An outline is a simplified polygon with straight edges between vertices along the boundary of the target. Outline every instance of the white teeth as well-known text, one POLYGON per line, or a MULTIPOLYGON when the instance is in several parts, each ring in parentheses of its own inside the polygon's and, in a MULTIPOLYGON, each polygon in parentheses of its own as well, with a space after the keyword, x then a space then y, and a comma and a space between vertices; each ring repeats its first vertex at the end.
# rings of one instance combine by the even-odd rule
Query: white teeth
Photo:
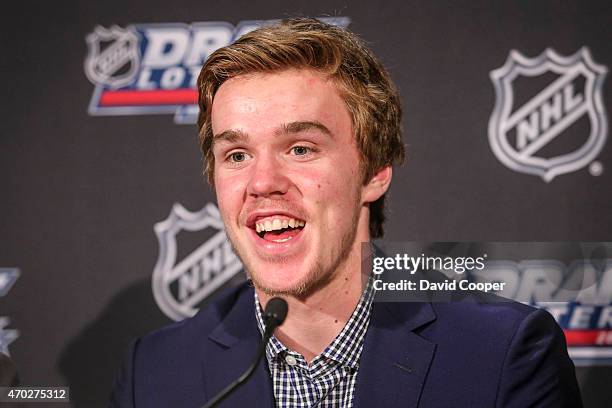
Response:
POLYGON ((285 242, 293 238, 291 237, 286 237, 288 238, 273 240, 273 242, 280 243, 285 242))
MULTIPOLYGON (((284 229, 289 227, 292 228, 302 227, 305 226, 305 222, 291 218, 287 219, 273 218, 275 219, 269 219, 255 224, 257 234, 258 233, 266 231, 271 231, 284 229)), ((283 241, 277 241, 280 242, 285 242, 283 241)))
POLYGON ((272 224, 272 228, 273 230, 277 230, 282 229, 282 225, 281 220, 277 219, 274 219, 272 224))

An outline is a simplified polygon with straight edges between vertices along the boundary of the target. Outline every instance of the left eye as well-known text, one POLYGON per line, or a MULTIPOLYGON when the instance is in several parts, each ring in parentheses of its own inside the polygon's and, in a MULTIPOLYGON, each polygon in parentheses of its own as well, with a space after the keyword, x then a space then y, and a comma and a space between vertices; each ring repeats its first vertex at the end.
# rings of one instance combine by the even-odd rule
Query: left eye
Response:
POLYGON ((295 146, 291 148, 293 149, 292 150, 295 155, 304 155, 308 154, 311 150, 310 148, 303 146, 295 146))

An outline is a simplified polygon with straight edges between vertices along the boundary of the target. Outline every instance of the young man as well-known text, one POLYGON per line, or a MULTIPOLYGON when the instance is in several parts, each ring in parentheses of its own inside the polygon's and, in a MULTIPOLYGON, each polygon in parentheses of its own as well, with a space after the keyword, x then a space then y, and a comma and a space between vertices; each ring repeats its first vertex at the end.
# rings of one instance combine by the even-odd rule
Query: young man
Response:
POLYGON ((572 365, 566 351, 562 333, 548 314, 516 303, 484 304, 377 303, 367 275, 362 274, 361 244, 382 235, 384 199, 391 180, 393 164, 404 159, 400 128, 401 110, 398 94, 383 67, 357 37, 342 29, 308 19, 297 19, 262 28, 215 52, 204 65, 198 81, 200 96, 200 134, 209 180, 214 188, 227 233, 253 284, 233 289, 196 316, 141 338, 133 346, 113 394, 113 405, 131 407, 199 407, 240 375, 250 363, 263 329, 261 311, 272 296, 282 296, 290 305, 286 322, 276 330, 255 376, 229 397, 221 406, 292 407, 408 407, 577 406, 581 404, 572 365))

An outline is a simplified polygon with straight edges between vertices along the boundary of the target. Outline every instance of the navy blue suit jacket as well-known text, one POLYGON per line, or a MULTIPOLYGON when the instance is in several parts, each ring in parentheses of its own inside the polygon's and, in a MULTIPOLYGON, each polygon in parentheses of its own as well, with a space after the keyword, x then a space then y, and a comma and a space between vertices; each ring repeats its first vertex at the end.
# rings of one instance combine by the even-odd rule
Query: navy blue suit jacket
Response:
MULTIPOLYGON (((582 407, 573 365, 567 354, 563 333, 549 313, 514 302, 491 303, 465 302, 441 303, 383 303, 375 300, 360 362, 353 407, 368 407, 573 407, 582 407)), ((180 407, 197 408, 238 377, 250 364, 261 336, 256 325, 252 288, 245 284, 228 291, 194 317, 172 325, 138 339, 130 349, 112 395, 110 407, 180 407)), ((219 406, 224 407, 274 407, 272 383, 265 360, 251 378, 219 406)))

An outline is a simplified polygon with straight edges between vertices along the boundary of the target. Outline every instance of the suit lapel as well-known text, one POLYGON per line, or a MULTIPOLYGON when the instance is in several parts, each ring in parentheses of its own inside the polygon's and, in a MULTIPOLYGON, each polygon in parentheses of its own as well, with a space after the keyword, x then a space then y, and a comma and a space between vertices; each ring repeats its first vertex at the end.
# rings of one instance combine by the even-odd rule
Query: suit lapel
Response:
MULTIPOLYGON (((261 340, 261 335, 257 327, 255 316, 253 288, 241 292, 235 305, 222 321, 211 333, 205 344, 205 353, 206 359, 202 363, 204 385, 207 400, 214 397, 218 392, 234 381, 246 370, 253 360, 257 348, 261 340)), ((257 407, 274 407, 272 382, 269 373, 266 360, 264 356, 250 379, 239 387, 219 405, 223 407, 252 406, 256 401, 257 407)))
MULTIPOLYGON (((374 301, 372 306, 371 319, 365 340, 358 373, 353 407, 358 408, 377 406, 392 407, 417 407, 424 383, 437 346, 413 332, 436 318, 430 303, 385 303, 374 301)), ((234 306, 205 341, 202 368, 206 398, 211 398, 241 375, 250 364, 261 338, 255 319, 253 289, 242 290, 234 306)), ((274 407, 273 387, 266 361, 264 357, 251 378, 221 403, 219 407, 251 406, 274 407)))
POLYGON ((385 407, 417 407, 424 383, 437 345, 424 339, 413 331, 436 319, 430 303, 385 303, 374 300, 371 317, 360 362, 353 407, 358 408, 378 406, 385 407))

